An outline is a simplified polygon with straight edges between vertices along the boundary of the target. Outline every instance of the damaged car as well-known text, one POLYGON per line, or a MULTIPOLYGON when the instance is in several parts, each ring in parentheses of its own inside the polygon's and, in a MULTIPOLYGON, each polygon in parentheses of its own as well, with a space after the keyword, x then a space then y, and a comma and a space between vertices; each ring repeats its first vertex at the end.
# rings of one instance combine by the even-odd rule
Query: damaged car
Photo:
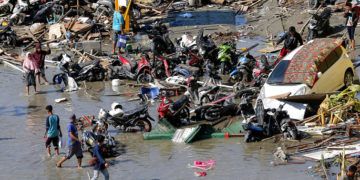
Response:
POLYGON ((302 46, 299 47, 283 58, 270 74, 266 82, 262 88, 259 95, 256 106, 264 106, 261 108, 275 108, 282 104, 285 110, 289 111, 290 118, 300 120, 304 118, 308 104, 304 102, 283 101, 282 99, 286 97, 316 94, 322 94, 331 93, 340 89, 345 86, 346 87, 350 86, 353 82, 355 75, 354 67, 350 58, 345 49, 341 44, 341 40, 328 38, 324 38, 322 39, 315 39, 302 46))

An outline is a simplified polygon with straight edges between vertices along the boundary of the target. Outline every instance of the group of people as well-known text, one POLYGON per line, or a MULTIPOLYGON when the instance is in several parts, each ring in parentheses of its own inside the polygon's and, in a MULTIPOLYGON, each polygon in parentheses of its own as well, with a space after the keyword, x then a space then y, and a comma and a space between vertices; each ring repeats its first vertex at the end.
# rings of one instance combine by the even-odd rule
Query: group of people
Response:
MULTIPOLYGON (((48 156, 51 156, 51 150, 50 146, 52 144, 57 155, 59 155, 59 146, 60 138, 62 138, 62 133, 60 125, 60 120, 59 116, 53 113, 53 108, 50 104, 45 108, 49 116, 46 119, 46 129, 44 138, 46 138, 45 146, 47 150, 48 156)), ((78 131, 75 124, 76 118, 75 114, 70 117, 70 121, 67 126, 68 142, 67 141, 68 149, 66 155, 55 165, 59 168, 61 168, 63 163, 69 159, 70 159, 75 155, 77 159, 78 168, 82 168, 82 162, 83 154, 82 149, 81 142, 78 135, 78 131)), ((94 165, 94 175, 91 180, 96 180, 99 176, 100 171, 104 175, 105 179, 108 180, 109 178, 109 174, 107 170, 109 164, 105 161, 103 157, 103 153, 101 148, 105 140, 104 136, 99 135, 101 136, 97 136, 97 143, 93 150, 93 157, 91 160, 91 165, 94 165)))
POLYGON ((48 82, 45 75, 45 56, 51 53, 51 51, 49 47, 49 44, 47 44, 47 50, 42 50, 41 45, 41 43, 36 43, 35 46, 35 51, 31 53, 30 52, 26 53, 26 55, 22 66, 25 73, 25 79, 27 95, 29 95, 29 87, 33 85, 35 93, 38 92, 36 84, 36 79, 38 80, 38 84, 42 84, 40 80, 41 78, 46 82, 44 83, 48 84, 48 82))

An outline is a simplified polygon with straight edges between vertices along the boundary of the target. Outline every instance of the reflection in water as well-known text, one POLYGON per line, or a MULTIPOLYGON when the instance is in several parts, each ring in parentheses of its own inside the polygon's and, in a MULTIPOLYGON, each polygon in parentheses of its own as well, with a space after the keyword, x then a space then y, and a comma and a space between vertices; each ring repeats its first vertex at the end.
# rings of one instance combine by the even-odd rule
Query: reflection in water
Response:
POLYGON ((26 126, 32 134, 36 135, 40 135, 37 133, 41 132, 45 132, 45 120, 47 116, 45 108, 47 104, 46 97, 45 95, 40 94, 38 95, 33 95, 28 98, 28 107, 32 107, 31 108, 27 108, 26 125, 28 126, 26 126))
POLYGON ((105 91, 105 86, 104 82, 95 82, 91 83, 87 82, 81 82, 82 87, 83 88, 79 90, 78 93, 77 93, 80 98, 89 98, 93 100, 100 101, 100 98, 103 94, 104 89, 105 91))

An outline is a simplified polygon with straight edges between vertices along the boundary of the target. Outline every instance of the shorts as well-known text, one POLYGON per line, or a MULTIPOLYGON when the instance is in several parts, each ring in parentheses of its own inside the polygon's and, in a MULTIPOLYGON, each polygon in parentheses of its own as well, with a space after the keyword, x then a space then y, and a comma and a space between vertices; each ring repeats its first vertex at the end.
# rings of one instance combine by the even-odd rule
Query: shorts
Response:
POLYGON ((57 148, 58 150, 59 138, 58 137, 48 137, 45 144, 47 149, 49 147, 50 147, 51 142, 56 150, 57 148))
POLYGON ((347 27, 349 38, 350 40, 354 40, 355 32, 355 27, 351 26, 349 26, 347 27))
POLYGON ((121 33, 121 31, 117 31, 113 30, 113 40, 116 44, 117 43, 119 36, 121 33))
POLYGON ((43 67, 42 66, 36 74, 36 75, 40 75, 39 74, 43 77, 45 77, 45 68, 43 67))
POLYGON ((35 75, 35 71, 31 70, 31 71, 25 73, 25 80, 26 86, 35 86, 36 84, 35 75))
POLYGON ((76 159, 80 159, 84 157, 83 156, 81 145, 80 143, 77 143, 68 148, 68 151, 66 155, 64 156, 68 159, 69 159, 74 155, 78 158, 76 159))

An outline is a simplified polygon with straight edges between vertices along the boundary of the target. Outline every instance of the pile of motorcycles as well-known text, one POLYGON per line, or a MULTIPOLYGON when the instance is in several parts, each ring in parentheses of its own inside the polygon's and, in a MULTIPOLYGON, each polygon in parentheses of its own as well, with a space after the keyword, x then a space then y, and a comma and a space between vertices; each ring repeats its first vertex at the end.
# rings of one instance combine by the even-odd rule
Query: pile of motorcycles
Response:
POLYGON ((258 45, 257 44, 248 48, 243 51, 237 51, 233 42, 226 43, 217 47, 209 35, 204 35, 203 29, 199 30, 197 36, 193 37, 188 34, 184 34, 181 38, 176 39, 176 46, 169 38, 167 27, 160 22, 156 22, 153 26, 147 26, 144 30, 152 42, 152 47, 146 50, 141 49, 141 56, 139 60, 127 54, 121 54, 110 63, 108 74, 110 79, 126 79, 135 80, 139 83, 151 82, 155 79, 164 80, 175 76, 179 76, 183 79, 191 77, 201 77, 205 75, 221 82, 221 77, 218 75, 230 75, 226 83, 232 85, 238 82, 247 83, 252 83, 252 86, 261 86, 266 78, 272 66, 267 60, 267 56, 262 56, 259 61, 247 52, 258 45))
MULTIPOLYGON (((261 87, 274 64, 270 65, 265 54, 257 59, 247 52, 256 45, 241 51, 237 51, 233 43, 226 43, 217 47, 210 37, 205 35, 202 28, 196 37, 192 37, 187 34, 176 40, 176 45, 170 40, 166 26, 159 22, 143 29, 152 41, 152 46, 146 50, 138 49, 141 58, 135 61, 136 57, 128 54, 119 54, 112 60, 107 72, 102 68, 98 61, 81 64, 73 63, 69 55, 63 54, 57 58, 62 71, 54 76, 53 80, 58 83, 62 81, 66 82, 68 77, 72 77, 77 81, 102 81, 107 74, 109 79, 124 79, 133 80, 142 84, 158 80, 168 82, 169 79, 176 77, 178 84, 185 89, 185 93, 175 101, 166 96, 159 96, 160 103, 157 109, 159 121, 165 119, 177 128, 201 121, 216 121, 224 117, 235 116, 243 116, 246 133, 245 142, 255 142, 282 132, 287 138, 298 139, 299 135, 296 128, 285 111, 270 109, 253 109, 253 101, 257 96, 259 87, 261 87), (222 76, 229 73, 229 77, 225 82, 235 88, 226 89, 222 83, 222 76)), ((109 111, 101 109, 97 120, 94 124, 106 124, 106 128, 110 125, 124 132, 150 132, 155 121, 149 114, 146 95, 141 95, 140 99, 145 100, 138 108, 125 112, 119 103, 113 103, 109 111)), ((95 132, 86 132, 84 136, 84 142, 90 147, 95 132)), ((106 139, 111 143, 113 138, 105 134, 106 139)))

